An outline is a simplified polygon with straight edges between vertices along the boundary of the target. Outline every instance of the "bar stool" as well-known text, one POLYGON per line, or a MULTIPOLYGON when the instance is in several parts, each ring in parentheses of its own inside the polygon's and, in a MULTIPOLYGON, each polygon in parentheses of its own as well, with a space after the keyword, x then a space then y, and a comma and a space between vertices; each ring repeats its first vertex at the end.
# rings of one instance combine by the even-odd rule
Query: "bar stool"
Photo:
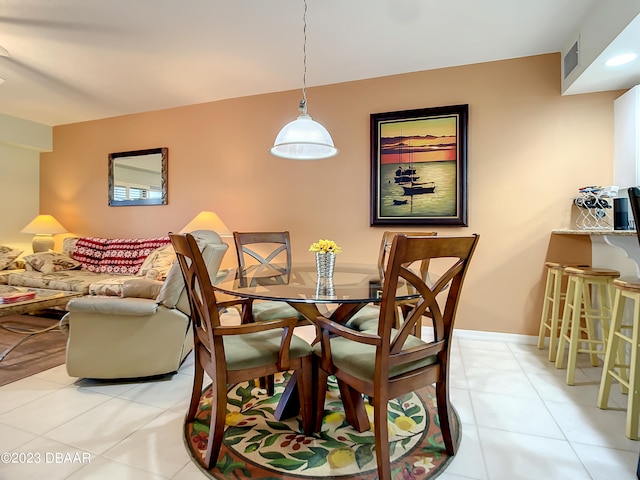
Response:
POLYGON ((638 423, 640 411, 639 401, 640 377, 640 370, 637 365, 640 336, 640 279, 617 279, 613 282, 615 289, 615 298, 613 307, 611 323, 597 405, 600 409, 607 409, 612 380, 616 379, 620 384, 622 393, 628 393, 626 432, 627 437, 633 440, 638 440, 638 423), (627 299, 634 300, 632 324, 623 324, 623 316, 627 299), (619 341, 630 343, 629 363, 625 363, 624 344, 619 341), (624 335, 623 330, 631 331, 624 335))
POLYGON ((568 281, 565 304, 563 312, 561 329, 555 363, 555 368, 563 368, 565 348, 569 346, 566 381, 567 385, 573 385, 578 353, 586 353, 590 354, 592 366, 598 366, 598 355, 604 355, 607 336, 608 336, 613 294, 613 280, 621 275, 619 271, 606 268, 576 267, 566 267, 565 272, 568 276, 568 281), (597 307, 591 301, 591 288, 598 293, 597 307), (596 333, 595 320, 600 322, 601 334, 599 339, 596 333), (587 344, 585 348, 580 348, 580 344, 587 344))
POLYGON ((561 324, 560 308, 562 303, 566 297, 566 293, 563 288, 563 279, 566 275, 565 270, 569 265, 549 261, 544 263, 547 269, 547 273, 542 312, 538 340, 538 349, 543 349, 547 332, 549 332, 549 361, 555 362, 558 342, 561 324))

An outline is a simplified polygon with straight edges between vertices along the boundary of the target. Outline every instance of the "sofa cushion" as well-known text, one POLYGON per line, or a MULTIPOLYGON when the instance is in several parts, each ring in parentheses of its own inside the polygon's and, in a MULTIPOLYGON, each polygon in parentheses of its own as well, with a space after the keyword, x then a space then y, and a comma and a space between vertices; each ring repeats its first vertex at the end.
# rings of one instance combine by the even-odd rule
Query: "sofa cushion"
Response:
POLYGON ((80 267, 81 263, 64 254, 56 252, 50 251, 48 252, 41 252, 32 254, 24 257, 25 262, 35 270, 46 274, 59 271, 72 270, 80 267))
POLYGON ((124 283, 138 277, 130 275, 121 275, 99 274, 97 275, 101 276, 89 285, 89 295, 112 296, 121 297, 122 295, 124 283))
POLYGON ((4 270, 0 270, 0 285, 6 285, 10 282, 8 282, 10 274, 16 273, 20 273, 24 271, 24 269, 10 269, 8 268, 4 270))
POLYGON ((14 249, 14 248, 2 245, 0 245, 0 271, 10 266, 18 256, 23 253, 23 250, 14 249))
POLYGON ((169 237, 164 237, 145 239, 111 239, 96 237, 82 237, 77 240, 72 256, 76 260, 82 263, 82 268, 90 272, 132 275, 137 273, 149 254, 155 250, 170 243, 169 237))
POLYGON ((100 291, 111 291, 113 296, 120 296, 121 292, 121 285, 125 280, 138 278, 134 276, 116 276, 92 272, 88 272, 84 270, 72 270, 45 274, 41 272, 31 271, 25 271, 9 274, 7 284, 15 286, 21 286, 35 288, 40 288, 78 292, 86 294, 90 294, 90 288, 94 295, 100 291))

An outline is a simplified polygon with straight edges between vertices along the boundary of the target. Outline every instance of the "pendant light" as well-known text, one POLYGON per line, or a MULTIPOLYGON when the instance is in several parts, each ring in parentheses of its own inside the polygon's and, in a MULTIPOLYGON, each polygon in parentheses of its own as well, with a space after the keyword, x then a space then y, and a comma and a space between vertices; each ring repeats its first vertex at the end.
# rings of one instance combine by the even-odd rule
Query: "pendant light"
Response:
POLYGON ((307 113, 306 84, 306 28, 307 0, 304 1, 303 31, 304 35, 303 54, 304 62, 302 98, 299 105, 300 114, 297 119, 287 124, 280 130, 270 151, 273 155, 284 158, 299 160, 311 160, 328 158, 336 155, 338 152, 328 131, 320 124, 314 121, 307 113))

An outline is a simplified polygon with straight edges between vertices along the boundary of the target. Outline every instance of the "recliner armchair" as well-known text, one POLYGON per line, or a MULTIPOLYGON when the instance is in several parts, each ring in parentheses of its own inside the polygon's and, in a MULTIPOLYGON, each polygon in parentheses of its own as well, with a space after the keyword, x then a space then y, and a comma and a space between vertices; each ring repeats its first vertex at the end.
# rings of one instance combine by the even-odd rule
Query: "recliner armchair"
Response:
MULTIPOLYGON (((89 296, 72 299, 67 306, 68 312, 60 322, 60 329, 68 335, 66 357, 66 368, 70 376, 82 378, 107 379, 134 378, 160 375, 175 372, 189 352, 193 349, 193 339, 188 298, 180 268, 176 261, 164 282, 157 282, 143 279, 126 282, 123 286, 123 297, 89 296)), ((228 247, 215 232, 202 230, 193 232, 213 282, 228 247)))

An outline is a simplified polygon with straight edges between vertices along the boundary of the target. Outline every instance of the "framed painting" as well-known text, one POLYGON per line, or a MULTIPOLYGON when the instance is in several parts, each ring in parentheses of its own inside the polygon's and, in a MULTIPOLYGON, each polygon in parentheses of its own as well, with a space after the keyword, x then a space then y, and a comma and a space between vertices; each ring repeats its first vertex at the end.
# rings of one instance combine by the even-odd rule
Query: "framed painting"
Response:
POLYGON ((468 104, 383 113, 371 114, 371 225, 418 225, 467 226, 467 144, 468 104))

